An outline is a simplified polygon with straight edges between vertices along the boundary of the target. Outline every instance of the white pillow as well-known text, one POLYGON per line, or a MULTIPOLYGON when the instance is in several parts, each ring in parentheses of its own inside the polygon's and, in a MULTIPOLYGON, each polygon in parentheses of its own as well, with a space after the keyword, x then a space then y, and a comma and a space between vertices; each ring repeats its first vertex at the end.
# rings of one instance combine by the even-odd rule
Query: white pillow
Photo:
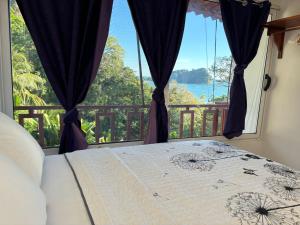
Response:
POLYGON ((12 119, 0 112, 0 154, 4 155, 12 159, 22 170, 29 175, 39 187, 41 183, 42 172, 44 159, 44 153, 40 146, 37 142, 25 129, 12 119))
POLYGON ((45 225, 47 220, 46 207, 46 201, 44 193, 41 190, 30 178, 26 173, 19 168, 15 162, 4 156, 0 155, 0 225, 45 225))

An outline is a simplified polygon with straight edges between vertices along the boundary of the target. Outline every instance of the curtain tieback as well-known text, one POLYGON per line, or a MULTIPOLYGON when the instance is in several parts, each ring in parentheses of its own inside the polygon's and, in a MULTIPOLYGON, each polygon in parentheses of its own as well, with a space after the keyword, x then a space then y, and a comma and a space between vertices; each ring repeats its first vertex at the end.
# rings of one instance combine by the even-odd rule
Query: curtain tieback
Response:
POLYGON ((246 64, 240 64, 242 65, 237 65, 234 70, 235 73, 238 74, 243 74, 245 69, 246 69, 248 65, 246 64))
POLYGON ((70 109, 72 110, 67 110, 64 116, 63 121, 66 125, 68 122, 68 124, 76 122, 77 119, 78 121, 78 117, 79 113, 77 109, 78 108, 73 107, 75 108, 70 109))
POLYGON ((164 92, 157 88, 156 87, 152 95, 153 100, 155 100, 157 104, 165 104, 165 101, 164 92))

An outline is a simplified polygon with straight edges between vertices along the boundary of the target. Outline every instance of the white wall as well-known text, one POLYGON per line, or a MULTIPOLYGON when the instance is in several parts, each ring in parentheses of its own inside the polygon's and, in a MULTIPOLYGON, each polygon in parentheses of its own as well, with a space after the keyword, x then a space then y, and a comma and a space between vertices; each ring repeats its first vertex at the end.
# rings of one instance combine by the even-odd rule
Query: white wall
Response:
MULTIPOLYGON (((271 89, 268 93, 265 109, 262 132, 261 141, 258 147, 263 154, 275 160, 300 170, 300 85, 300 46, 295 43, 298 34, 300 34, 300 30, 286 33, 283 57, 282 59, 277 59, 277 49, 275 52, 274 57, 272 60, 271 75, 273 79, 273 83, 271 89)), ((283 0, 280 6, 279 18, 300 14, 300 0, 283 0)))

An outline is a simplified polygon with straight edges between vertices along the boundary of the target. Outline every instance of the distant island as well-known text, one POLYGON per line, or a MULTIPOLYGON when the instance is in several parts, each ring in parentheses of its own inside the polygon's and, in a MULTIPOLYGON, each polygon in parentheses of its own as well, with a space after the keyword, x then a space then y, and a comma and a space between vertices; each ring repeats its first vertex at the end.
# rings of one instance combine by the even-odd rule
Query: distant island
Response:
POLYGON ((204 68, 198 68, 200 69, 186 70, 177 70, 173 71, 170 79, 172 80, 176 80, 178 83, 193 84, 208 84, 209 79, 209 75, 206 69, 204 68))
MULTIPOLYGON (((178 83, 189 84, 208 84, 209 82, 209 76, 208 71, 204 68, 198 68, 200 69, 186 70, 176 70, 172 72, 170 80, 174 80, 178 82, 178 83)), ((144 80, 153 80, 149 77, 145 77, 144 80)))

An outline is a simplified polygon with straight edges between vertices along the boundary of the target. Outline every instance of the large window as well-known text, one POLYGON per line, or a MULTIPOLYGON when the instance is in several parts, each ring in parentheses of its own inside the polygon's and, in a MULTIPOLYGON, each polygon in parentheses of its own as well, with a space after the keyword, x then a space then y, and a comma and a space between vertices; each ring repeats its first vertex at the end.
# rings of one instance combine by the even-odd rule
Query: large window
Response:
MULTIPOLYGON (((178 58, 168 86, 170 125, 170 134, 171 138, 195 137, 204 136, 216 136, 221 135, 225 124, 229 101, 230 87, 235 63, 231 56, 231 52, 229 48, 222 22, 219 13, 212 4, 212 12, 208 12, 203 9, 203 14, 199 13, 197 6, 191 9, 186 18, 185 30, 178 58), (182 105, 181 108, 176 105, 182 105)), ((262 84, 265 71, 265 64, 267 55, 269 38, 264 30, 257 55, 245 71, 245 81, 247 92, 248 106, 244 134, 255 134, 257 130, 262 93, 262 84)), ((208 3, 202 3, 207 6, 208 3)))
MULTIPOLYGON (((210 17, 206 18, 201 15, 197 15, 192 12, 187 14, 185 30, 180 51, 170 82, 170 89, 175 88, 172 86, 179 86, 184 88, 191 93, 195 97, 188 103, 210 103, 218 101, 223 101, 227 102, 228 90, 231 65, 231 54, 227 42, 222 23, 218 20, 210 17)), ((180 103, 174 99, 174 104, 180 103)), ((171 98, 173 93, 169 93, 171 98)))
POLYGON ((232 63, 231 55, 222 24, 218 18, 206 17, 202 14, 197 15, 194 11, 187 13, 184 36, 177 61, 169 83, 169 105, 191 105, 191 107, 179 108, 170 108, 171 131, 170 133, 172 138, 210 136, 221 135, 222 129, 222 114, 224 110, 228 109, 222 105, 227 105, 232 63), (223 106, 219 108, 217 107, 209 108, 205 106, 199 108, 199 105, 215 105, 215 103, 223 106), (188 112, 182 116, 180 115, 184 109, 188 112))
POLYGON ((142 139, 147 121, 146 106, 151 100, 152 86, 146 83, 144 84, 142 79, 143 71, 146 71, 144 62, 142 65, 140 55, 143 53, 140 47, 135 29, 127 2, 123 0, 115 0, 113 6, 109 35, 106 45, 105 50, 98 73, 94 81, 84 102, 84 105, 89 106, 93 105, 102 106, 96 112, 96 122, 95 119, 95 111, 88 110, 84 111, 90 116, 85 118, 91 125, 93 122, 97 123, 92 130, 95 133, 91 138, 90 144, 96 139, 101 143, 125 141, 138 140, 142 139))
MULTIPOLYGON (((145 59, 139 43, 131 17, 127 1, 123 0, 115 0, 113 6, 109 35, 104 52, 99 70, 83 104, 79 107, 82 124, 82 128, 86 135, 89 144, 137 140, 143 139, 147 121, 147 109, 151 99, 153 87, 146 82, 142 84, 143 80, 142 78, 143 72, 150 77, 145 59)), ((11 17, 11 32, 12 54, 15 117, 32 135, 38 139, 43 146, 55 146, 59 145, 61 120, 63 112, 55 95, 46 77, 37 54, 36 50, 18 7, 15 1, 11 1, 10 11, 11 17)))
MULTIPOLYGON (((126 0, 114 0, 109 36, 106 45, 101 63, 95 80, 92 85, 84 102, 79 107, 82 126, 89 144, 93 144, 140 140, 144 138, 147 128, 148 110, 152 97, 154 86, 145 57, 137 36, 128 5, 126 0)), ((226 114, 228 107, 228 97, 232 71, 234 65, 227 42, 220 16, 197 14, 192 11, 187 13, 185 30, 181 47, 177 61, 169 83, 165 91, 170 121, 170 138, 200 137, 221 135, 226 119, 226 114)), ((59 145, 62 117, 64 112, 57 99, 47 79, 40 62, 34 45, 15 1, 10 1, 11 38, 13 77, 14 116, 40 143, 44 147, 50 147, 59 145)), ((249 104, 247 118, 247 133, 255 133, 257 124, 261 92, 261 86, 268 39, 265 33, 264 35, 258 55, 254 61, 247 70, 245 75, 249 104)))

